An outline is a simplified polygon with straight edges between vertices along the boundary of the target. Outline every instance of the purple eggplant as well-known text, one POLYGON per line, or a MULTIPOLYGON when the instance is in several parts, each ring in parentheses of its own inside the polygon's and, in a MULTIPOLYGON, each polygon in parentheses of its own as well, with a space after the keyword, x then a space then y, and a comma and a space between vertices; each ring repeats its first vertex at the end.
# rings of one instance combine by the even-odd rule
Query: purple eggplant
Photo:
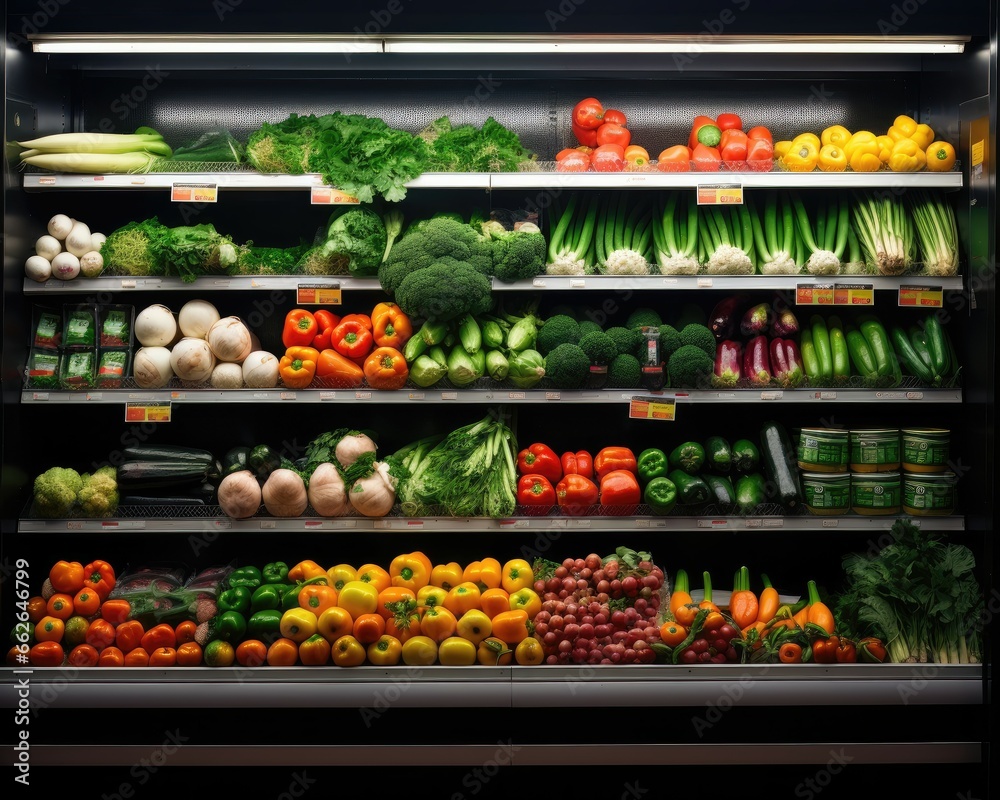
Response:
POLYGON ((717 342, 731 339, 738 334, 740 315, 746 303, 746 298, 741 295, 731 295, 719 301, 714 308, 710 316, 709 326, 713 333, 717 342))
POLYGON ((771 368, 773 372, 773 376, 783 388, 793 388, 802 382, 804 375, 801 356, 797 345, 794 340, 776 338, 771 340, 769 351, 771 368))
POLYGON ((792 310, 786 306, 776 308, 771 328, 771 335, 776 337, 785 338, 792 336, 800 332, 800 328, 798 320, 792 310))
POLYGON ((760 303, 750 308, 743 316, 740 325, 740 332, 745 336, 751 337, 766 334, 770 328, 774 315, 772 308, 768 303, 760 303))
POLYGON ((743 348, 741 342, 729 340, 718 342, 715 362, 713 384, 717 386, 728 387, 735 387, 739 382, 742 374, 741 367, 743 348))
POLYGON ((743 365, 743 375, 748 379, 752 386, 767 386, 772 378, 767 337, 762 334, 751 339, 747 344, 744 352, 743 365))

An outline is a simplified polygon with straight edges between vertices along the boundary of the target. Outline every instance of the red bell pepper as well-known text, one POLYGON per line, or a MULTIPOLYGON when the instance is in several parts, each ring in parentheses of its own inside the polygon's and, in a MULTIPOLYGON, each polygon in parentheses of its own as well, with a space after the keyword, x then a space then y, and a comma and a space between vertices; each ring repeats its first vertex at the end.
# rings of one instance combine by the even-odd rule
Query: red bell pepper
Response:
POLYGON ((534 443, 520 451, 517 458, 517 468, 520 475, 538 474, 546 477, 550 482, 555 483, 559 481, 563 473, 559 457, 549 446, 541 443, 534 443))
POLYGON ((595 98, 591 97, 587 97, 578 102, 573 108, 571 120, 572 124, 584 129, 597 129, 603 123, 605 110, 601 102, 595 98))
POLYGON ((592 479, 593 477, 593 460, 591 454, 587 451, 582 450, 574 452, 568 451, 562 455, 561 460, 563 475, 576 474, 592 479))
POLYGON ((296 346, 311 346, 312 342, 319 330, 315 316, 308 309, 294 308, 287 313, 282 334, 282 342, 285 348, 296 346))
POLYGON ((562 512, 567 515, 578 516, 586 515, 592 507, 598 502, 599 494, 599 488, 595 482, 581 475, 571 474, 563 477, 555 487, 557 504, 562 512))
POLYGON ((708 172, 715 171, 719 171, 721 164, 722 156, 717 148, 698 143, 692 150, 691 161, 691 166, 694 171, 703 171, 708 172))
POLYGON ((840 637, 838 646, 836 652, 836 659, 838 663, 855 663, 857 660, 857 652, 855 642, 845 637, 840 637))
POLYGON ((663 150, 659 155, 657 161, 657 170, 664 172, 685 172, 690 170, 691 149, 685 145, 674 145, 663 150))
POLYGON ((642 492, 637 477, 633 472, 626 469, 617 469, 607 473, 600 479, 599 496, 600 504, 603 508, 614 509, 614 513, 621 514, 627 514, 632 512, 640 502, 642 492))
POLYGON ((599 480, 609 473, 615 470, 626 470, 637 475, 637 460, 635 454, 630 448, 621 446, 609 446, 601 449, 596 455, 593 463, 595 475, 599 480))
POLYGON ((555 489, 549 479, 539 474, 526 474, 519 479, 517 490, 517 501, 518 505, 552 507, 556 502, 556 494, 555 489))
POLYGON ((113 568, 107 561, 96 560, 88 563, 84 568, 85 580, 84 586, 95 590, 102 601, 106 599, 116 584, 116 576, 113 568))
POLYGON ((331 345, 335 351, 361 364, 373 347, 374 341, 370 327, 366 327, 361 320, 344 318, 335 328, 331 336, 331 345))
POLYGON ((728 162, 742 162, 746 160, 748 149, 748 140, 746 134, 739 130, 731 129, 723 130, 719 147, 722 160, 728 162))
POLYGON ((314 314, 318 327, 318 332, 315 336, 311 346, 320 351, 331 348, 331 339, 333 331, 342 319, 339 316, 325 309, 319 309, 314 314))

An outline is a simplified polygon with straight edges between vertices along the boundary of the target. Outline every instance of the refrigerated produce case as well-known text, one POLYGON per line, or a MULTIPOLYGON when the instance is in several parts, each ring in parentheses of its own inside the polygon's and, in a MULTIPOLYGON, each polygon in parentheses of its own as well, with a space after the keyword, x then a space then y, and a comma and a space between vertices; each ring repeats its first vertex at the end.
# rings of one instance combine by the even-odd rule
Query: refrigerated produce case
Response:
MULTIPOLYGON (((24 278, 23 261, 53 213, 66 213, 104 231, 153 216, 170 225, 208 221, 237 240, 284 248, 313 235, 330 211, 309 201, 317 177, 260 175, 248 169, 184 177, 218 186, 217 203, 171 203, 175 174, 81 176, 19 170, 9 151, 4 167, 3 420, 3 621, 13 625, 19 568, 36 592, 52 561, 105 558, 119 566, 179 562, 194 568, 275 560, 384 563, 415 546, 440 561, 535 554, 558 560, 626 546, 648 550, 669 576, 678 568, 727 574, 744 563, 781 585, 839 587, 843 554, 879 547, 896 516, 697 516, 332 519, 121 514, 108 520, 39 520, 30 513, 31 480, 50 466, 75 464, 83 471, 132 443, 197 445, 218 452, 267 440, 295 450, 326 429, 344 426, 376 430, 387 452, 504 408, 521 445, 544 440, 560 451, 623 443, 636 448, 715 432, 733 439, 775 417, 792 427, 947 427, 961 475, 956 513, 919 522, 973 548, 986 600, 994 598, 994 493, 996 8, 990 1, 955 7, 929 0, 920 4, 840 4, 835 15, 761 9, 740 2, 628 17, 569 2, 543 9, 510 6, 504 14, 445 15, 399 3, 350 12, 318 13, 299 4, 275 14, 248 3, 181 4, 168 12, 7 3, 5 46, 5 141, 62 131, 129 131, 146 124, 176 142, 218 126, 240 138, 291 113, 363 112, 415 132, 443 114, 464 122, 496 117, 544 162, 572 143, 568 115, 577 99, 590 95, 630 112, 631 127, 653 153, 685 138, 693 115, 731 110, 784 136, 835 124, 878 130, 904 111, 929 124, 958 150, 959 170, 939 174, 739 172, 734 178, 748 195, 770 187, 818 196, 844 187, 898 193, 921 187, 946 192, 958 216, 962 254, 959 276, 935 279, 963 368, 960 381, 946 388, 679 392, 676 423, 629 419, 632 391, 405 390, 398 392, 203 390, 40 391, 24 384, 33 309, 77 304, 180 305, 194 297, 211 300, 222 312, 259 320, 261 342, 274 340, 303 280, 293 277, 171 279, 111 277, 39 283, 24 278), (293 34, 305 31, 346 33, 347 54, 139 53, 100 48, 84 54, 34 53, 29 40, 70 33, 293 34), (674 52, 646 53, 636 43, 618 52, 496 52, 511 32, 587 44, 586 34, 684 35, 686 43, 674 52), (826 52, 814 41, 799 52, 769 52, 765 42, 854 35, 887 45, 927 37, 959 46, 960 52, 826 52), (440 32, 469 34, 476 45, 463 52, 395 53, 386 44, 440 32), (125 403, 170 403, 170 423, 129 423, 125 403), (758 52, 713 51, 743 36, 758 52)), ((231 786, 296 797, 312 787, 354 790, 387 780, 425 781, 435 795, 460 796, 559 783, 620 796, 658 795, 703 779, 710 763, 713 784, 784 796, 846 796, 876 784, 923 797, 991 797, 991 612, 980 664, 449 667, 45 669, 2 668, 5 708, 18 708, 19 681, 29 680, 31 786, 65 786, 81 779, 108 798, 218 779, 211 768, 223 766, 231 786)), ((442 210, 503 209, 537 215, 545 230, 549 206, 561 196, 613 189, 652 193, 704 184, 699 174, 557 174, 546 170, 514 173, 432 173, 413 180, 400 207, 411 220, 442 210)), ((690 304, 707 313, 724 294, 747 291, 763 299, 831 281, 810 276, 542 277, 493 288, 503 298, 539 297, 543 311, 571 302, 609 317, 649 304, 676 318, 690 304)), ((339 277, 309 282, 340 289, 344 304, 372 305, 384 296, 374 280, 339 277)), ((903 278, 873 277, 875 307, 895 314, 903 278)), ((7 723, 4 764, 17 765, 19 726, 7 723)))

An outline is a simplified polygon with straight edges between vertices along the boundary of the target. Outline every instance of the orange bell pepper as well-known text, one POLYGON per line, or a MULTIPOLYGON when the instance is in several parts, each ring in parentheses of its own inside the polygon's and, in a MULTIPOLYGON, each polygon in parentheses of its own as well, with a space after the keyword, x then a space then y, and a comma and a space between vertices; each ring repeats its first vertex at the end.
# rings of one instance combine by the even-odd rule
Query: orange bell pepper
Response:
POLYGON ((142 638, 145 632, 141 623, 137 620, 129 620, 118 625, 116 629, 115 645, 127 655, 134 649, 140 647, 142 638))
POLYGON ((279 373, 282 381, 287 388, 294 389, 303 389, 309 386, 315 377, 319 358, 319 351, 309 346, 294 346, 288 348, 279 361, 279 373))
POLYGON ((101 600, 96 590, 84 586, 76 594, 73 600, 74 612, 80 616, 89 617, 94 615, 100 610, 101 600))
POLYGON ((177 661, 177 650, 173 647, 166 646, 157 648, 149 653, 148 665, 152 667, 171 667, 176 665, 177 661))
MULTIPOLYGON (((203 652, 201 647, 196 641, 188 641, 181 644, 177 647, 177 666, 201 666, 203 658, 203 652)), ((248 643, 243 641, 240 646, 248 643)), ((249 664, 241 664, 246 666, 249 664)), ((253 640, 247 640, 252 642, 253 640)))
POLYGON ((386 627, 386 621, 379 613, 367 613, 359 616, 355 619, 352 628, 352 635, 360 642, 366 646, 375 642, 385 633, 386 627))
POLYGON ((331 644, 342 635, 351 633, 353 629, 354 619, 348 610, 339 606, 334 606, 323 611, 317 621, 317 632, 321 635, 331 644))
POLYGON ((98 667, 119 667, 124 666, 124 655, 120 649, 114 646, 110 646, 101 651, 98 663, 98 667))
POLYGON ((302 664, 306 666, 321 666, 325 665, 329 662, 332 651, 331 644, 319 634, 315 634, 299 644, 298 649, 298 657, 302 664))
POLYGON ((141 647, 137 647, 125 653, 124 662, 124 667, 148 667, 150 659, 149 653, 141 647))
POLYGON ((481 592, 478 584, 470 581, 461 583, 451 589, 446 596, 443 605, 458 618, 470 610, 480 608, 481 592))
POLYGON ((352 635, 345 635, 336 640, 332 647, 332 655, 334 663, 339 666, 346 667, 361 666, 367 657, 366 647, 352 635))
POLYGON ((391 615, 386 621, 385 634, 396 638, 402 643, 413 637, 421 634, 420 619, 420 613, 417 601, 403 599, 390 607, 391 615))
POLYGON ((102 618, 113 625, 117 625, 129 619, 131 612, 131 605, 129 601, 124 599, 104 600, 101 607, 101 614, 102 618))
POLYGON ((408 316, 396 304, 387 302, 378 304, 372 314, 374 343, 378 346, 391 347, 401 351, 413 334, 413 328, 412 323, 408 316))
POLYGON ((430 580, 430 573, 426 565, 426 561, 410 553, 396 555, 390 564, 388 572, 393 586, 407 588, 415 593, 420 589, 429 584, 430 580))
POLYGON ((85 586, 95 590, 102 601, 106 599, 116 584, 116 575, 114 569, 107 561, 96 560, 88 563, 84 568, 85 578, 85 586))
POLYGON ((298 644, 290 639, 282 637, 276 640, 268 647, 267 654, 267 664, 271 666, 294 666, 298 660, 298 644))
POLYGON ((191 620, 185 620, 177 624, 174 630, 176 644, 180 645, 188 642, 195 641, 195 636, 197 629, 197 624, 191 620))
POLYGON ((501 588, 496 588, 483 591, 480 598, 480 605, 482 609, 491 619, 501 613, 510 610, 509 597, 509 593, 505 590, 501 588))
POLYGON ((415 592, 408 588, 401 586, 391 586, 378 594, 377 612, 386 620, 393 616, 393 612, 389 605, 402 601, 412 601, 416 606, 417 598, 415 592))
POLYGON ((365 358, 363 369, 366 380, 371 387, 378 390, 396 390, 404 387, 409 375, 409 368, 401 351, 392 346, 378 346, 365 358))
POLYGON ((27 607, 28 618, 35 625, 43 617, 47 615, 47 603, 46 599, 40 596, 33 596, 28 600, 27 607))
POLYGON ((530 635, 527 626, 529 619, 528 613, 522 609, 504 611, 492 618, 492 636, 498 638, 510 646, 514 646, 530 635))
MULTIPOLYGON (((237 646, 235 652, 235 657, 238 664, 247 667, 258 667, 266 664, 267 652, 267 646, 261 641, 257 639, 246 639, 237 646)), ((178 650, 178 655, 180 658, 180 653, 178 650)))
POLYGON ((139 645, 151 654, 156 650, 162 648, 175 648, 177 643, 175 630, 168 624, 162 623, 151 628, 142 635, 139 645))
POLYGON ((50 641, 61 642, 65 629, 65 625, 64 621, 56 617, 50 616, 46 616, 35 626, 34 633, 34 637, 37 642, 45 642, 50 641))
POLYGON ((71 562, 60 560, 54 564, 49 573, 49 579, 56 592, 65 594, 74 595, 84 586, 85 578, 84 566, 79 562, 71 562))
POLYGON ((310 560, 303 560, 294 565, 288 572, 288 580, 295 582, 304 582, 319 577, 325 577, 327 573, 317 562, 310 560))
POLYGON ((439 587, 448 590, 462 582, 463 567, 457 562, 449 562, 436 565, 432 568, 430 581, 431 585, 439 587))
POLYGON ((38 642, 29 649, 29 659, 31 666, 46 667, 56 667, 62 665, 65 657, 65 652, 63 646, 58 642, 54 641, 38 642))
POLYGON ((287 313, 282 334, 282 342, 285 348, 297 346, 311 346, 316 335, 320 330, 315 316, 308 309, 294 308, 287 313))
POLYGON ((439 643, 456 633, 458 620, 455 614, 443 606, 436 606, 425 609, 421 616, 420 623, 421 635, 426 636, 439 643))
POLYGON ((363 368, 345 356, 332 349, 328 348, 320 351, 316 365, 315 375, 326 385, 338 388, 356 388, 362 385, 364 378, 363 368))
POLYGON ((311 611, 318 617, 327 609, 336 605, 338 600, 338 593, 333 587, 316 583, 305 586, 298 592, 298 603, 301 608, 311 611))
POLYGON ((64 621, 70 618, 74 613, 74 601, 71 595, 63 593, 56 593, 49 598, 46 608, 48 615, 56 617, 64 621))
POLYGON ((488 556, 480 561, 479 574, 476 582, 480 585, 480 589, 484 591, 488 589, 501 588, 502 584, 503 570, 502 564, 496 559, 488 556))
POLYGON ((85 642, 95 647, 98 651, 102 651, 106 648, 114 645, 116 631, 114 625, 103 619, 96 619, 89 625, 85 638, 85 642))
POLYGON ((376 590, 376 594, 394 584, 388 571, 377 564, 370 563, 359 566, 357 573, 357 580, 366 583, 371 584, 376 590))
POLYGON ((70 665, 80 667, 92 667, 97 666, 100 656, 99 652, 92 646, 84 643, 76 646, 68 655, 67 660, 70 665))

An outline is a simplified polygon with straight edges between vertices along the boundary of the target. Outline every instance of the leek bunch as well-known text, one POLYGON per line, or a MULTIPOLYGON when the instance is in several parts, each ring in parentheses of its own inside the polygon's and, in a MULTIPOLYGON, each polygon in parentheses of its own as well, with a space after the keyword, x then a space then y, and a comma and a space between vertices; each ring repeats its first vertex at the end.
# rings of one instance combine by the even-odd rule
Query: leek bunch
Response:
POLYGON ((852 214, 853 227, 866 262, 876 268, 879 274, 893 276, 903 274, 913 266, 916 254, 916 239, 913 221, 901 199, 889 193, 883 193, 878 196, 855 193, 852 214))
POLYGON ((131 174, 148 172, 162 162, 172 157, 172 150, 159 133, 149 127, 140 127, 134 134, 74 133, 55 134, 26 141, 13 143, 25 149, 20 154, 21 164, 66 173, 106 174, 123 173, 131 174))

